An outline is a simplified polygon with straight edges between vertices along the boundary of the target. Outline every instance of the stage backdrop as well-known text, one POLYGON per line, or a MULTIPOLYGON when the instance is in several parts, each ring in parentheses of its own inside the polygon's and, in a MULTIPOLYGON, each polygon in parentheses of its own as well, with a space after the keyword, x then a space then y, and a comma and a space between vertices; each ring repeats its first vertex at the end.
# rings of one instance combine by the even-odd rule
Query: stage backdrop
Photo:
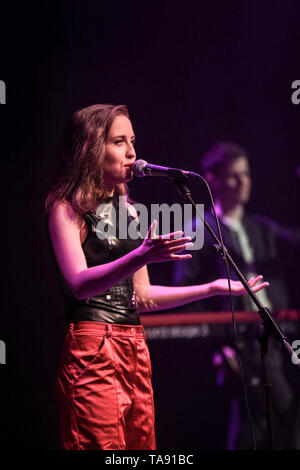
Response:
MULTIPOLYGON (((299 226, 299 181, 295 172, 299 161, 299 128, 300 106, 292 102, 292 83, 299 78, 299 1, 204 2, 130 2, 117 3, 75 0, 17 4, 1 6, 1 58, 0 79, 6 86, 6 104, 0 105, 2 185, 2 300, 0 326, 0 339, 6 346, 6 364, 0 364, 1 384, 1 447, 13 449, 54 449, 59 447, 54 390, 55 372, 64 325, 64 313, 54 264, 49 251, 44 205, 47 176, 53 166, 55 152, 64 122, 75 109, 96 103, 128 104, 137 138, 137 157, 153 163, 198 171, 201 153, 217 140, 237 141, 249 151, 254 185, 249 210, 272 217, 286 226, 299 226)), ((214 388, 208 351, 210 347, 206 341, 192 341, 187 348, 180 339, 163 342, 163 350, 151 344, 154 363, 154 383, 156 391, 159 445, 165 446, 169 435, 168 445, 180 449, 188 443, 218 448, 224 446, 224 423, 219 426, 221 401, 216 408, 210 400, 214 388), (215 442, 204 440, 203 423, 216 433, 220 432, 215 442), (166 419, 164 405, 170 397, 174 398, 173 415, 166 419), (180 357, 180 368, 174 362, 174 357, 180 357)), ((130 188, 135 199, 146 204, 181 202, 178 192, 170 180, 146 179, 133 181, 130 188)), ((151 282, 172 284, 172 265, 150 265, 151 282)), ((297 267, 295 258, 290 271, 290 283, 295 306, 299 305, 299 293, 295 286, 297 267)), ((208 204, 206 192, 199 183, 192 183, 191 188, 196 202, 208 204)))

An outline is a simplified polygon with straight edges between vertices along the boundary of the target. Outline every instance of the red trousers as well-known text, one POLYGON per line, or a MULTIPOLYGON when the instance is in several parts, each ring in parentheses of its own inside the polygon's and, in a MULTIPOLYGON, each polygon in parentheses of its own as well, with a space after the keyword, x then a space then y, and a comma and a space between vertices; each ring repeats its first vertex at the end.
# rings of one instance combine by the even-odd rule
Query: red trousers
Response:
POLYGON ((60 430, 63 450, 156 450, 154 425, 154 409, 151 376, 152 372, 148 348, 145 341, 145 334, 142 326, 134 326, 107 324, 90 321, 82 321, 70 325, 63 344, 62 353, 57 376, 57 394, 60 423, 60 430))

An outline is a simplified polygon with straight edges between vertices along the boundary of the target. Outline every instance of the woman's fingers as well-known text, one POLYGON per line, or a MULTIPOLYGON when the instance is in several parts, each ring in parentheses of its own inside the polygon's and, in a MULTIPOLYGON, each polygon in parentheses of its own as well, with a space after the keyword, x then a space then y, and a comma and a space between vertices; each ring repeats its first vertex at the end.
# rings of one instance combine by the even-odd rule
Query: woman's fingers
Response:
POLYGON ((263 278, 263 275, 259 275, 255 277, 251 277, 248 281, 248 283, 254 293, 255 293, 270 285, 269 282, 261 282, 263 278))
POLYGON ((168 251, 171 253, 179 252, 183 250, 190 249, 193 245, 193 243, 189 242, 191 243, 181 243, 177 245, 170 247, 169 247, 168 251))
MULTIPOLYGON (((248 284, 251 288, 254 293, 258 292, 264 288, 269 286, 271 284, 267 281, 261 282, 263 278, 262 274, 257 276, 251 278, 248 280, 248 284)), ((232 291, 234 295, 238 295, 247 294, 247 291, 243 285, 240 281, 235 281, 231 280, 231 285, 232 291)), ((228 291, 228 281, 224 279, 224 280, 226 284, 226 288, 228 291)))
POLYGON ((255 286, 256 287, 252 287, 253 292, 255 293, 266 287, 268 287, 270 285, 269 282, 264 282, 260 284, 255 286))
POLYGON ((162 239, 159 237, 151 239, 152 243, 156 246, 159 246, 168 250, 173 249, 171 248, 176 247, 189 243, 189 247, 191 247, 194 245, 191 241, 191 237, 187 236, 188 237, 185 237, 169 240, 162 239))
MULTIPOLYGON (((156 239, 170 241, 180 238, 185 233, 181 230, 170 233, 158 236, 156 233, 157 226, 158 224, 156 219, 154 219, 148 230, 147 237, 149 239, 156 239)), ((191 237, 188 238, 191 239, 191 237)))
POLYGON ((182 236, 185 233, 182 231, 176 231, 171 233, 159 236, 160 239, 163 240, 173 240, 182 236))
POLYGON ((157 224, 158 225, 155 219, 150 226, 145 241, 145 246, 147 250, 151 250, 148 252, 153 254, 152 260, 156 259, 156 261, 183 260, 192 258, 192 254, 179 254, 179 253, 192 248, 193 244, 190 236, 183 237, 184 232, 180 230, 160 236, 156 235, 157 224))
POLYGON ((174 260, 183 260, 192 258, 192 255, 191 254, 181 255, 176 254, 172 253, 170 256, 171 259, 174 260))
POLYGON ((252 287, 256 285, 257 283, 263 279, 263 276, 261 275, 259 275, 255 277, 251 277, 248 281, 249 286, 252 287))
MULTIPOLYGON (((168 240, 164 241, 164 245, 167 246, 171 247, 179 245, 187 242, 191 242, 191 237, 189 236, 185 237, 179 238, 172 240, 168 240)), ((190 244, 193 245, 193 243, 190 244)))
POLYGON ((249 285, 252 289, 254 293, 259 291, 264 288, 269 286, 270 285, 269 282, 261 282, 263 278, 263 275, 258 275, 257 277, 249 279, 248 284, 249 282, 249 285))
POLYGON ((156 234, 157 222, 155 218, 154 220, 150 226, 148 231, 147 238, 153 239, 158 238, 156 234))
POLYGON ((184 253, 184 251, 192 248, 193 244, 190 236, 183 237, 184 231, 178 231, 168 234, 160 236, 156 236, 157 222, 155 219, 149 228, 147 236, 143 243, 144 248, 149 258, 149 262, 158 262, 178 260, 183 260, 192 258, 193 255, 184 253))

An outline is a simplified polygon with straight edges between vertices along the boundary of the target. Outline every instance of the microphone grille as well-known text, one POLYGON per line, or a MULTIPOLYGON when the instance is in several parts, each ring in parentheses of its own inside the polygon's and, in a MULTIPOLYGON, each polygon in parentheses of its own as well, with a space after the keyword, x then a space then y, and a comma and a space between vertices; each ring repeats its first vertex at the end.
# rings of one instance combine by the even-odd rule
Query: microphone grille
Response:
POLYGON ((144 169, 147 164, 147 162, 141 159, 140 159, 136 161, 135 161, 132 167, 133 173, 136 177, 143 177, 145 176, 144 169))

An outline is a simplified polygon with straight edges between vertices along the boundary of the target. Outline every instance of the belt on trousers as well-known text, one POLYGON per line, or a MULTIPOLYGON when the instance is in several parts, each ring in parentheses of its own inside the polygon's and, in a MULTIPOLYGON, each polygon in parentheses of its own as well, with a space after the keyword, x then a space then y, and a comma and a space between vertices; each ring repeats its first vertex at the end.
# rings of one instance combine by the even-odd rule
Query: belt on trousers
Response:
POLYGON ((92 321, 77 321, 79 322, 69 324, 69 333, 74 335, 87 334, 102 336, 113 337, 133 337, 146 339, 146 336, 144 328, 142 325, 130 325, 108 324, 92 321))

